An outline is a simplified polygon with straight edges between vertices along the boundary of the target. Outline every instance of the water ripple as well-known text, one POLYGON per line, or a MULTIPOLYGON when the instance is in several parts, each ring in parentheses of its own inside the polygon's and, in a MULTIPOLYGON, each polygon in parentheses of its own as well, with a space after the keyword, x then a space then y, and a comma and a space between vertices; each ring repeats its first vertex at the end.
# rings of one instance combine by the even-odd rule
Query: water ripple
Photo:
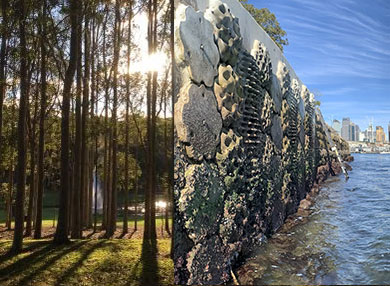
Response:
POLYGON ((296 215, 295 220, 300 222, 272 238, 256 252, 256 256, 241 267, 238 272, 240 281, 245 284, 390 284, 390 155, 374 154, 355 154, 355 161, 351 163, 353 169, 350 173, 350 180, 345 182, 343 178, 332 178, 322 187, 310 214, 306 218, 296 215))

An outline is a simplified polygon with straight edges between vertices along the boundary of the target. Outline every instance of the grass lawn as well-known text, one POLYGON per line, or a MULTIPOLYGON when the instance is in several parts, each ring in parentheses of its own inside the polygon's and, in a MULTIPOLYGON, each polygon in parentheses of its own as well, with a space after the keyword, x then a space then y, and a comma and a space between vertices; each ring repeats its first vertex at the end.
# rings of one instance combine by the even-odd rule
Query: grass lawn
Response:
POLYGON ((12 242, 8 240, 0 240, 0 285, 4 286, 11 285, 31 285, 38 286, 61 285, 89 285, 93 286, 106 285, 114 286, 119 285, 173 285, 173 263, 169 256, 170 246, 170 239, 159 239, 156 246, 152 243, 143 246, 142 239, 96 239, 76 240, 67 245, 55 246, 51 244, 51 240, 44 239, 42 240, 25 240, 23 253, 12 257, 6 254, 12 242))
MULTIPOLYGON (((54 208, 43 208, 43 218, 42 222, 43 230, 42 236, 49 238, 54 234, 57 223, 58 209, 54 208)), ((139 216, 137 220, 138 230, 137 232, 133 232, 135 217, 130 215, 128 221, 129 232, 132 238, 142 238, 143 229, 144 225, 144 220, 142 216, 139 216)), ((5 239, 12 239, 13 233, 14 221, 13 219, 11 225, 12 231, 5 231, 5 213, 3 209, 0 209, 0 240, 5 239)), ((165 230, 165 218, 162 216, 156 216, 156 227, 157 235, 161 238, 166 238, 168 235, 165 230)), ((117 222, 117 231, 115 237, 120 237, 121 232, 123 225, 123 217, 120 215, 118 215, 117 222)), ((96 234, 91 238, 101 237, 102 233, 100 231, 102 220, 102 215, 98 215, 97 222, 97 226, 98 230, 96 234)), ((85 236, 91 235, 93 229, 86 229, 83 234, 85 236)), ((168 218, 170 229, 172 226, 172 218, 168 218)))

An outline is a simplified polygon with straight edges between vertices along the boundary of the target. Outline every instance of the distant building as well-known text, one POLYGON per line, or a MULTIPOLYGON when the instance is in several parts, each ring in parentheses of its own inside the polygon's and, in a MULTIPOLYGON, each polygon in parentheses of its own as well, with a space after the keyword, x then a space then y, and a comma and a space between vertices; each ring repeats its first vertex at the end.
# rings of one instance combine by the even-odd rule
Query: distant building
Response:
POLYGON ((367 141, 371 143, 373 143, 375 140, 375 131, 373 131, 373 127, 371 122, 367 130, 367 139, 368 139, 367 141))
POLYGON ((380 143, 384 143, 385 141, 385 136, 384 129, 380 126, 376 126, 376 142, 380 143))
POLYGON ((342 121, 341 133, 341 137, 346 140, 348 141, 352 140, 350 138, 350 124, 351 122, 349 117, 347 118, 343 118, 342 121))
MULTIPOLYGON (((332 127, 340 136, 341 134, 341 125, 340 121, 339 121, 335 119, 334 119, 332 123, 332 127)), ((390 127, 390 124, 389 125, 390 127)))
POLYGON ((356 125, 353 123, 351 123, 349 127, 349 133, 350 139, 348 140, 353 141, 357 141, 356 138, 356 125))
POLYGON ((364 132, 360 132, 359 135, 359 141, 364 142, 368 141, 367 140, 367 135, 366 137, 367 131, 362 131, 364 132))
POLYGON ((390 144, 390 123, 389 121, 388 128, 388 141, 390 144))
POLYGON ((359 125, 355 124, 355 140, 353 141, 361 141, 359 137, 360 137, 360 129, 359 125))

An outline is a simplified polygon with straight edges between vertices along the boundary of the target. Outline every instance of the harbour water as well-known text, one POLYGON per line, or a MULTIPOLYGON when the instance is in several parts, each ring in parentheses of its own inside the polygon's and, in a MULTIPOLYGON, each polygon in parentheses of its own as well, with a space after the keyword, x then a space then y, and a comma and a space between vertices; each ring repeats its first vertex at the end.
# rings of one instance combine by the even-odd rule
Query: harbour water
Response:
POLYGON ((256 251, 254 258, 250 259, 238 269, 237 274, 241 284, 382 284, 390 285, 390 154, 354 154, 355 161, 351 163, 350 179, 346 182, 342 175, 328 179, 317 196, 310 210, 306 212, 300 212, 292 217, 283 228, 256 251))

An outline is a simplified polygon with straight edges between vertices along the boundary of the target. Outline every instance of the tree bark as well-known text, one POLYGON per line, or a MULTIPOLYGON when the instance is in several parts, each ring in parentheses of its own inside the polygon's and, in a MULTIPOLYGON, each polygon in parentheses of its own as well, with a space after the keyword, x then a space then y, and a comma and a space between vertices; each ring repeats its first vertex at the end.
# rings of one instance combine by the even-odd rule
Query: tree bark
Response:
POLYGON ((27 53, 25 29, 26 21, 26 12, 24 0, 19 0, 19 28, 21 60, 20 69, 20 101, 19 106, 18 129, 18 151, 17 174, 17 187, 15 207, 15 226, 13 242, 11 249, 11 252, 18 253, 22 250, 24 219, 24 202, 25 196, 26 174, 26 127, 27 105, 28 100, 27 79, 27 53))
POLYGON ((41 52, 41 91, 40 106, 39 129, 38 171, 37 205, 36 206, 37 210, 36 215, 34 237, 36 239, 41 239, 42 225, 43 198, 44 186, 43 184, 44 180, 44 148, 45 142, 44 138, 45 134, 45 119, 47 95, 46 94, 47 87, 46 72, 46 47, 45 43, 46 37, 46 0, 42 0, 42 13, 40 46, 41 52))
POLYGON ((13 167, 14 161, 13 163, 13 158, 12 158, 10 166, 9 175, 9 191, 8 196, 6 201, 7 207, 6 226, 7 230, 11 230, 12 216, 12 206, 13 188, 14 174, 13 167))
POLYGON ((28 207, 26 221, 26 227, 25 236, 31 236, 32 230, 33 213, 33 209, 35 204, 36 192, 36 121, 38 110, 38 91, 36 94, 34 106, 34 113, 33 117, 30 121, 32 126, 30 130, 31 130, 30 139, 30 179, 28 207))
MULTIPOLYGON (((107 71, 106 52, 106 29, 103 29, 103 52, 102 50, 103 58, 104 73, 105 95, 105 107, 104 130, 104 179, 103 210, 103 215, 102 228, 107 230, 109 213, 109 193, 110 179, 109 158, 110 154, 109 141, 109 136, 110 130, 108 122, 109 97, 108 75, 107 71)), ((104 24, 108 23, 107 22, 108 12, 107 4, 105 10, 106 16, 104 24)))
MULTIPOLYGON (((98 177, 98 135, 97 131, 98 109, 98 104, 97 95, 98 93, 96 89, 97 85, 97 80, 95 70, 95 57, 91 56, 91 113, 90 117, 92 122, 91 122, 93 130, 92 134, 93 134, 95 146, 93 157, 93 164, 94 168, 92 168, 92 174, 94 178, 94 213, 93 232, 95 233, 97 230, 97 199, 98 177), (96 112, 94 112, 94 108, 96 108, 96 112)), ((96 49, 96 38, 95 34, 98 33, 99 29, 96 30, 95 14, 93 14, 92 25, 92 50, 95 51, 96 49)), ((98 69, 99 71, 99 63, 97 63, 98 69)))
POLYGON ((118 178, 117 169, 117 119, 118 97, 118 63, 119 59, 120 37, 120 22, 121 24, 120 15, 120 1, 116 0, 115 5, 115 17, 114 40, 114 47, 113 70, 113 98, 112 121, 112 189, 111 208, 110 223, 107 235, 112 236, 116 230, 117 212, 117 176, 118 178))
POLYGON ((78 24, 79 19, 78 12, 81 8, 78 0, 70 0, 71 37, 70 46, 70 56, 69 65, 66 72, 64 83, 62 109, 61 132, 61 191, 59 212, 57 228, 54 239, 54 243, 65 243, 69 241, 68 234, 68 208, 67 208, 69 200, 69 183, 70 179, 69 174, 69 137, 70 133, 69 130, 70 94, 74 76, 76 70, 78 55, 78 24))
POLYGON ((83 90, 82 115, 81 122, 81 189, 83 206, 82 211, 82 222, 83 226, 88 226, 89 220, 88 218, 90 206, 89 199, 89 174, 88 157, 89 153, 87 143, 87 136, 88 138, 87 130, 89 107, 89 88, 90 66, 89 29, 89 18, 88 5, 85 1, 85 8, 86 12, 85 16, 84 37, 84 67, 83 90))
POLYGON ((72 225, 71 238, 76 239, 81 238, 82 234, 82 212, 84 206, 82 192, 83 194, 82 173, 82 149, 81 151, 82 129, 81 104, 82 82, 81 84, 82 74, 82 67, 81 46, 82 34, 81 16, 79 15, 78 35, 77 44, 78 55, 77 60, 76 91, 76 101, 75 112, 76 124, 74 152, 75 156, 74 167, 74 177, 73 202, 72 225))
POLYGON ((130 100, 130 67, 131 45, 131 34, 132 28, 131 30, 132 22, 132 1, 130 1, 129 6, 129 21, 128 25, 127 46, 127 69, 128 73, 126 76, 126 112, 125 119, 126 117, 125 138, 125 182, 124 186, 125 192, 125 203, 124 207, 123 228, 123 233, 128 233, 128 206, 129 184, 129 138, 130 120, 129 116, 130 100))
POLYGON ((174 142, 175 138, 174 133, 174 104, 175 90, 174 86, 175 80, 175 76, 174 69, 175 71, 174 44, 174 29, 175 7, 174 0, 170 0, 170 41, 171 63, 171 77, 172 81, 171 86, 171 108, 172 112, 171 131, 171 144, 172 152, 170 164, 170 200, 172 207, 171 206, 172 220, 171 246, 170 255, 171 259, 175 258, 174 257, 174 227, 175 223, 174 221, 175 207, 173 191, 174 191, 174 171, 173 173, 174 167, 174 142))
MULTIPOLYGON (((1 37, 0 62, 0 149, 1 151, 2 139, 2 133, 3 113, 3 104, 5 95, 6 87, 6 60, 7 38, 8 21, 7 12, 7 7, 8 1, 2 0, 1 2, 2 18, 3 18, 2 22, 1 37)), ((0 155, 0 161, 1 159, 1 153, 0 155)))

